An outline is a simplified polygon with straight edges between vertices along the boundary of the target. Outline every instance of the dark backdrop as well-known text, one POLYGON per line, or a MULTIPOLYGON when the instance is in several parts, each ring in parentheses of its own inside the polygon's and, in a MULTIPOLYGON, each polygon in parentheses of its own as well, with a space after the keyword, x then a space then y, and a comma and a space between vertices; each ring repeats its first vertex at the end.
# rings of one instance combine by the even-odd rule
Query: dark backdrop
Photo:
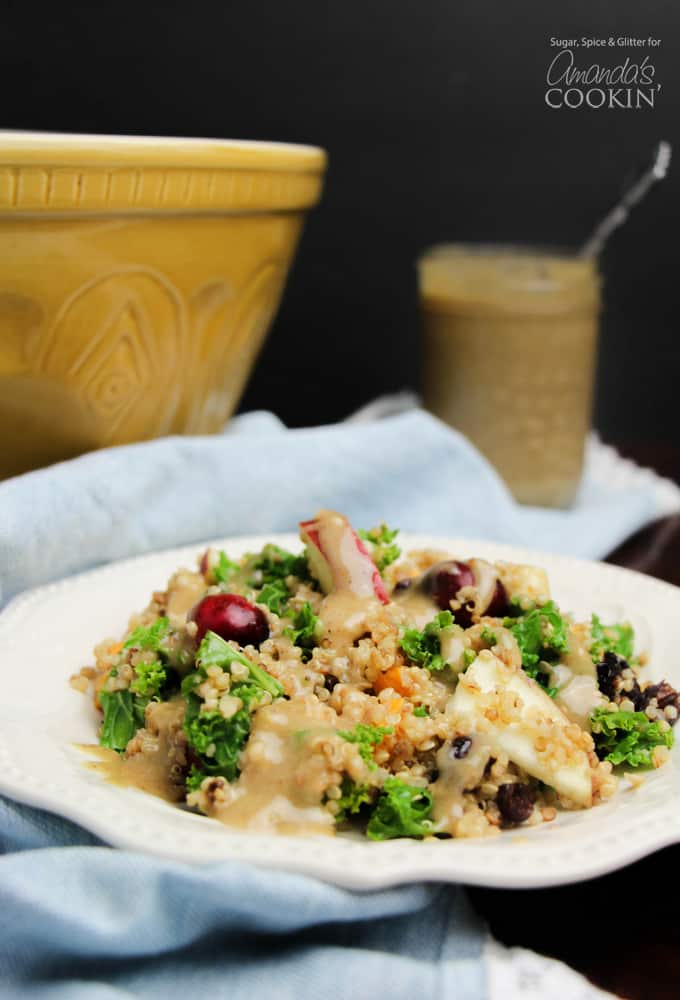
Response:
MULTIPOLYGON (((242 406, 272 408, 292 425, 338 418, 376 393, 418 384, 417 321, 414 260, 423 247, 440 240, 491 240, 578 243, 617 192, 628 171, 662 136, 675 141, 680 110, 680 65, 676 44, 679 16, 671 0, 568 0, 561 4, 502 0, 292 0, 116 4, 105 2, 38 6, 24 2, 4 3, 0 79, 4 126, 77 131, 199 135, 313 142, 328 148, 331 165, 322 204, 310 218, 280 313, 242 406), (655 110, 550 111, 543 102, 551 36, 601 35, 658 36, 662 46, 650 53, 661 87, 655 110)), ((677 402, 680 355, 678 344, 677 202, 680 180, 680 145, 672 174, 615 238, 605 256, 606 300, 595 422, 610 439, 680 442, 677 402)), ((602 63, 641 59, 649 50, 623 49, 600 57, 602 63)), ((580 50, 577 57, 586 64, 599 59, 580 50)))

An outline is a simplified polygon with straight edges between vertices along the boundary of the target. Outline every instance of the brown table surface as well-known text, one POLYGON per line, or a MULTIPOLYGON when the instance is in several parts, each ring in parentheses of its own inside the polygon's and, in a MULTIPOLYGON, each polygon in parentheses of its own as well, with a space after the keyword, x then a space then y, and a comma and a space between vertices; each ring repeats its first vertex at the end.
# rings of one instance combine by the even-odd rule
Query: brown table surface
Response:
MULTIPOLYGON (((676 901, 675 868, 680 866, 680 845, 665 849, 610 875, 572 885, 546 890, 515 890, 471 889, 471 897, 479 912, 486 918, 494 935, 506 945, 520 945, 563 960, 603 988, 630 1000, 680 1000, 680 912, 676 901)), ((634 536, 609 557, 608 561, 644 572, 680 586, 680 515, 657 522, 634 536)), ((643 465, 649 466, 680 483, 680 450, 663 446, 617 444, 620 451, 643 465)))

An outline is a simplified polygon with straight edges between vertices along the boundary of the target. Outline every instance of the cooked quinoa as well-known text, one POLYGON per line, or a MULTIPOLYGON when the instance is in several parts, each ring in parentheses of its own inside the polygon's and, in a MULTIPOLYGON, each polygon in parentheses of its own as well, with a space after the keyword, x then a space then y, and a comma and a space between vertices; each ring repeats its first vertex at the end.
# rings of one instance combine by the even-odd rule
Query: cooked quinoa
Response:
POLYGON ((670 684, 643 682, 631 625, 575 621, 552 601, 546 572, 539 568, 422 550, 401 554, 397 533, 384 525, 357 533, 342 514, 323 510, 300 526, 304 550, 294 554, 271 544, 234 562, 227 552, 207 549, 195 570, 179 569, 140 614, 134 615, 122 640, 107 639, 95 648, 95 661, 70 680, 79 691, 91 690, 101 717, 99 767, 110 779, 153 792, 229 825, 283 833, 332 833, 356 827, 372 839, 482 836, 520 825, 532 826, 553 820, 560 810, 587 809, 616 793, 616 768, 637 783, 640 769, 658 767, 669 757, 680 698, 670 684))

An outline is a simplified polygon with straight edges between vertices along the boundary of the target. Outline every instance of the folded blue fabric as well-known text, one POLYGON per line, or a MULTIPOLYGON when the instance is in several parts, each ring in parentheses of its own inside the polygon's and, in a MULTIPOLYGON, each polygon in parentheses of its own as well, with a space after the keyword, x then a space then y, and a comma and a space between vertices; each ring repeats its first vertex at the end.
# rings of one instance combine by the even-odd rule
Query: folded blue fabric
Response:
POLYGON ((517 505, 494 470, 464 437, 419 409, 384 420, 288 431, 270 414, 250 414, 233 422, 231 432, 219 437, 173 438, 101 451, 0 483, 0 606, 18 591, 109 560, 224 535, 296 530, 297 522, 325 505, 342 511, 358 524, 374 524, 384 520, 405 530, 482 538, 600 558, 655 514, 655 498, 649 487, 614 495, 586 482, 578 505, 568 511, 538 510, 517 505))
MULTIPOLYGON (((202 996, 240 998, 340 998, 485 997, 482 951, 484 929, 457 887, 420 886, 363 894, 332 888, 316 880, 229 864, 192 867, 106 848, 90 834, 56 817, 0 799, 0 977, 4 994, 58 997, 202 996)), ((288 431, 270 414, 251 414, 234 421, 225 435, 211 438, 177 438, 98 452, 0 484, 0 605, 24 589, 112 559, 223 535, 295 530, 297 521, 326 505, 340 510, 365 527, 383 520, 407 530, 485 538, 599 557, 655 515, 651 488, 613 497, 585 483, 578 506, 567 512, 524 510, 515 504, 497 475, 463 437, 418 410, 380 421, 288 431)))
MULTIPOLYGON (((103 998, 157 997, 162 998, 227 997, 231 1000, 336 1000, 374 1000, 379 995, 408 999, 418 995, 474 1000, 486 995, 481 952, 484 930, 458 887, 414 886, 363 894, 337 889, 310 878, 266 871, 230 862, 203 866, 180 865, 138 854, 90 846, 25 851, 0 859, 0 955, 3 996, 103 998)), ((13 828, 41 820, 7 815, 20 807, 8 805, 1 818, 13 828)), ((74 827, 69 832, 60 824, 61 843, 94 840, 74 827)), ((45 824, 45 844, 58 832, 45 824)))

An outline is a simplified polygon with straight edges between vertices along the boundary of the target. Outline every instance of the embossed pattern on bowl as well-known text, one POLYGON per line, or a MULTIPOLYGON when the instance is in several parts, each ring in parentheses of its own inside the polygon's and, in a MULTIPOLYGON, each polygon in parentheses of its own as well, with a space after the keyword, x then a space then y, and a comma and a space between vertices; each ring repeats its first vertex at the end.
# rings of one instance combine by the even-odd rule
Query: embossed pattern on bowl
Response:
POLYGON ((278 306, 306 212, 320 196, 326 154, 312 147, 191 140, 138 140, 121 137, 55 136, 0 132, 0 479, 95 448, 176 433, 218 432, 235 408, 278 306))

